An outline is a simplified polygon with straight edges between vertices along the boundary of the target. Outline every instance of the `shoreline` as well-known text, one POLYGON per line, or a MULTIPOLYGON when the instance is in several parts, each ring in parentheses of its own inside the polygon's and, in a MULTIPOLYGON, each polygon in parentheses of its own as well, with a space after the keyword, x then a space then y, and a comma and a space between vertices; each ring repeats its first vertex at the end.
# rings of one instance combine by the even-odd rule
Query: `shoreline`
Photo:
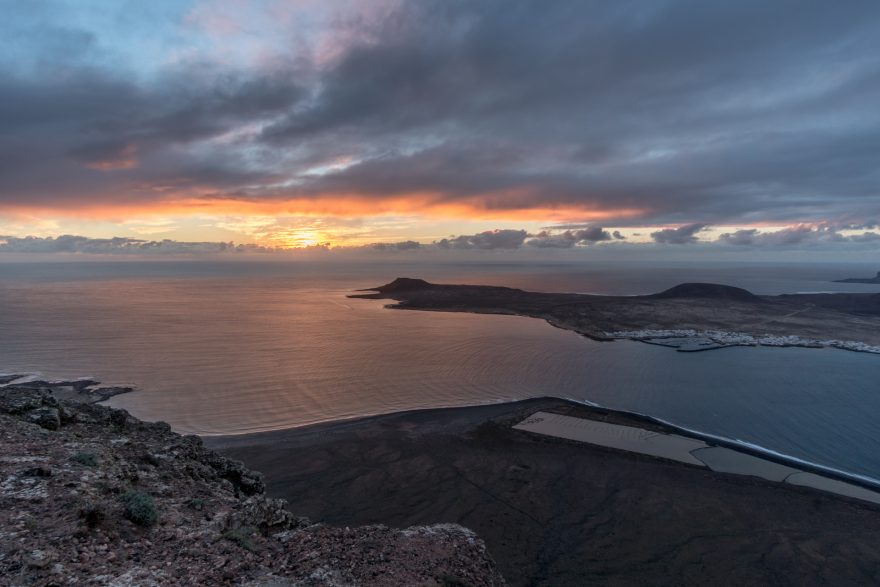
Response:
POLYGON ((809 348, 824 348, 872 354, 880 354, 880 346, 856 341, 810 339, 793 335, 777 335, 771 334, 755 335, 739 332, 685 329, 657 330, 642 330, 609 332, 603 333, 609 338, 615 340, 623 339, 672 348, 680 352, 698 352, 736 347, 809 348), (707 345, 701 348, 682 348, 677 345, 663 342, 664 340, 687 339, 697 342, 708 341, 707 345))
POLYGON ((383 306, 388 309, 511 315, 541 319, 555 327, 572 331, 596 341, 612 341, 625 338, 674 348, 682 352, 696 352, 738 346, 829 348, 880 355, 880 339, 876 333, 880 323, 880 296, 860 293, 757 295, 741 288, 711 283, 684 283, 655 294, 634 296, 597 295, 537 292, 494 286, 436 284, 414 278, 400 277, 389 283, 350 294, 349 299, 390 300, 395 302, 383 306), (683 340, 678 344, 672 343, 671 339, 683 340))
POLYGON ((0 389, 0 509, 0 582, 4 585, 319 585, 441 585, 443 576, 455 579, 455 584, 500 587, 506 584, 481 538, 465 527, 447 523, 393 528, 383 525, 334 527, 302 516, 297 503, 267 497, 262 474, 204 447, 200 437, 178 435, 166 423, 142 421, 122 410, 71 399, 60 399, 45 387, 12 386, 0 389))
POLYGON ((350 428, 378 425, 384 421, 402 417, 440 415, 454 411, 470 411, 474 413, 495 408, 499 411, 506 411, 538 402, 561 402, 600 416, 611 416, 662 429, 664 434, 673 434, 703 441, 712 446, 720 447, 837 481, 852 484, 873 491, 880 491, 880 480, 864 475, 849 472, 789 455, 758 445, 681 426, 660 418, 638 412, 609 408, 589 401, 551 396, 537 396, 532 398, 450 406, 418 408, 356 416, 270 430, 235 434, 198 435, 208 444, 217 448, 226 448, 253 444, 296 436, 319 436, 350 428))
POLYGON ((44 379, 41 372, 16 372, 0 372, 0 390, 9 387, 27 388, 36 390, 45 389, 59 399, 68 399, 85 403, 97 404, 108 400, 115 396, 134 392, 137 388, 132 385, 104 385, 94 377, 88 376, 69 379, 44 379))
POLYGON ((561 400, 594 408, 601 412, 607 412, 666 427, 672 433, 687 437, 704 441, 708 444, 726 448, 745 454, 758 457, 762 459, 808 472, 815 473, 828 478, 853 484, 874 491, 880 491, 880 480, 864 475, 853 473, 805 460, 751 443, 712 434, 674 424, 666 420, 638 412, 612 409, 592 403, 581 402, 571 399, 561 400))
MULTIPOLYGON (((871 354, 880 354, 880 345, 872 345, 859 341, 849 341, 834 339, 816 339, 806 338, 795 335, 771 334, 754 334, 732 331, 682 329, 646 329, 622 331, 598 332, 574 328, 551 317, 539 317, 524 313, 505 311, 483 311, 476 309, 451 309, 407 306, 402 301, 392 304, 384 304, 383 308, 393 310, 421 311, 443 313, 464 313, 511 316, 541 319, 552 327, 573 332, 595 342, 614 342, 618 340, 626 340, 674 349, 678 352, 700 352, 738 347, 797 348, 830 349, 871 354), (680 348, 679 346, 658 341, 683 338, 695 341, 707 340, 709 344, 700 348, 680 348)), ((370 299, 359 296, 347 296, 351 298, 370 299)))
MULTIPOLYGON (((421 408, 263 432, 202 438, 203 445, 262 473, 269 498, 286 498, 290 513, 309 518, 327 536, 348 535, 349 528, 390 526, 389 535, 411 537, 404 528, 465 527, 476 531, 511 586, 540 585, 710 583, 723 576, 742 584, 764 584, 783 574, 795 584, 823 584, 841 577, 854 584, 873 581, 869 571, 880 558, 874 542, 880 527, 880 486, 876 480, 858 477, 728 439, 717 438, 643 414, 611 409, 572 399, 543 397, 462 407, 421 408), (575 429, 538 430, 533 427, 538 414, 581 422, 594 430, 619 431, 596 441, 579 439, 575 429), (634 441, 679 446, 674 452, 653 452, 619 446, 634 441), (679 451, 683 440, 691 460, 681 460, 679 451), (792 550, 779 553, 778 544, 792 544, 792 550)), ((93 379, 41 380, 32 375, 19 392, 54 395, 50 386, 88 389, 93 379)), ((84 407, 116 414, 114 422, 133 421, 125 412, 84 403, 84 407)), ((146 429, 173 434, 165 423, 152 423, 146 429)), ((114 439, 121 432, 111 426, 99 429, 114 439)), ((16 384, 0 384, 14 395, 16 384)))
MULTIPOLYGON (((422 409, 272 432, 204 439, 205 445, 263 472, 269 495, 295 501, 304 515, 337 526, 382 523, 395 527, 429 523, 460 523, 482 536, 509 585, 656 584, 710 584, 721 576, 735 578, 741 584, 765 584, 783 574, 794 584, 812 585, 846 576, 852 584, 869 581, 859 573, 879 559, 874 538, 880 530, 880 506, 852 495, 835 494, 812 486, 772 480, 758 472, 747 475, 523 429, 539 411, 588 420, 601 426, 634 426, 650 432, 649 437, 674 433, 692 438, 698 435, 646 416, 620 413, 553 397, 471 407, 422 409), (775 550, 780 543, 796 545, 783 553, 775 550), (822 560, 813 558, 811 552, 823 552, 822 560)), ((713 439, 705 453, 723 445, 713 439)), ((737 453, 750 454, 741 446, 734 447, 737 453)))
MULTIPOLYGON (((423 407, 361 414, 340 418, 329 418, 307 423, 256 431, 225 433, 202 433, 196 434, 205 441, 219 446, 234 445, 271 436, 314 432, 319 435, 322 428, 341 428, 362 426, 388 419, 424 414, 439 414, 450 411, 475 410, 496 408, 505 409, 534 402, 547 401, 563 402, 600 414, 610 414, 645 424, 663 427, 666 433, 676 434, 694 439, 838 481, 853 484, 872 491, 880 491, 880 479, 818 463, 790 455, 756 444, 686 427, 664 419, 639 412, 612 408, 591 401, 548 395, 519 399, 491 400, 473 403, 423 407)), ((138 391, 135 386, 105 386, 92 376, 69 379, 43 379, 40 373, 0 373, 0 390, 9 387, 22 387, 45 390, 58 398, 102 405, 114 396, 138 391)), ((620 337, 621 339, 661 346, 665 345, 647 340, 620 337)))

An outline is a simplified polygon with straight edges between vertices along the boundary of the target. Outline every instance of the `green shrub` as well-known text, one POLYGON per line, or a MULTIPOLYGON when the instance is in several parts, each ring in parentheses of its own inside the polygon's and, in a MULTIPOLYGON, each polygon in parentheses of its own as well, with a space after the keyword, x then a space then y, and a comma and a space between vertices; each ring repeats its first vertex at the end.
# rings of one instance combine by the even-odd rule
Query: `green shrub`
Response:
POLYGON ((86 466, 92 467, 97 466, 98 462, 97 457, 94 453, 88 452, 78 452, 71 457, 72 461, 81 465, 86 466))
POLYGON ((121 499, 124 509, 124 516, 135 524, 146 527, 153 525, 156 521, 158 516, 153 499, 150 495, 137 491, 131 490, 122 495, 121 499))

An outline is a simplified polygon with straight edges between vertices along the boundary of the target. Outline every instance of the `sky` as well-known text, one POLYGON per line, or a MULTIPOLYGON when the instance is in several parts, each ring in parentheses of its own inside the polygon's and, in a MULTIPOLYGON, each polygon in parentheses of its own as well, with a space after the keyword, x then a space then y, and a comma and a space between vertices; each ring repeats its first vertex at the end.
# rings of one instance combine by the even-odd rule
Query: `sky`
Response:
POLYGON ((271 252, 292 248, 366 249, 387 254, 411 251, 580 251, 586 255, 623 251, 704 251, 708 255, 790 252, 875 258, 880 249, 880 7, 876 0, 835 2, 662 0, 646 1, 533 0, 0 0, 0 253, 182 253, 271 252))

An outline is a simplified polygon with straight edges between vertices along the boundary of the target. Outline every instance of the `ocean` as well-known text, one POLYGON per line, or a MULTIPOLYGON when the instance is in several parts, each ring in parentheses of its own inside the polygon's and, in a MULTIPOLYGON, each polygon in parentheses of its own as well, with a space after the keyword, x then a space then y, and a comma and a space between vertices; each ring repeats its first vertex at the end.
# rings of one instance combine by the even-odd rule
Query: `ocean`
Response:
POLYGON ((390 310, 380 301, 347 299, 347 293, 405 276, 451 283, 482 283, 545 291, 624 294, 652 293, 685 281, 708 281, 740 286, 762 294, 816 291, 880 291, 880 286, 830 283, 831 279, 876 273, 872 266, 736 264, 659 266, 630 264, 529 264, 485 261, 462 264, 399 262, 360 263, 272 262, 133 262, 1 263, 0 273, 0 372, 32 371, 59 378, 93 376, 105 383, 130 383, 139 389, 108 402, 146 420, 167 420, 178 432, 210 435, 247 433, 410 409, 468 405, 544 396, 557 396, 650 415, 690 429, 743 442, 828 467, 880 479, 880 356, 828 349, 774 348, 732 348, 700 353, 677 353, 670 349, 626 341, 598 343, 531 318, 390 310))

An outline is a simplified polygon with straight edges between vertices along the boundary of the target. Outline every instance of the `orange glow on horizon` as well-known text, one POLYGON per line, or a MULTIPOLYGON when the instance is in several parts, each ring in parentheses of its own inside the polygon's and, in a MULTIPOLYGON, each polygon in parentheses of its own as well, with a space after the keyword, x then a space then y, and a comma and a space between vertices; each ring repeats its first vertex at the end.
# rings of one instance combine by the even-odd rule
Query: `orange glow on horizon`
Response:
POLYGON ((603 209, 568 205, 503 208, 486 206, 482 196, 455 202, 445 202, 435 194, 422 193, 403 196, 376 198, 355 194, 323 194, 319 197, 280 198, 260 201, 247 199, 200 197, 188 194, 147 203, 97 203, 89 205, 81 200, 55 206, 37 205, 32 206, 12 205, 0 205, 0 212, 11 215, 30 216, 49 216, 118 221, 131 217, 167 217, 201 215, 225 215, 236 216, 259 215, 356 218, 389 215, 417 215, 450 220, 475 220, 563 222, 593 222, 614 219, 636 218, 647 214, 649 210, 636 208, 613 208, 603 209))
MULTIPOLYGON (((489 194, 454 200, 443 194, 424 192, 382 197, 356 193, 321 194, 316 196, 266 197, 262 200, 239 197, 224 197, 195 186, 187 189, 153 186, 146 189, 158 194, 157 200, 133 203, 122 201, 85 204, 75 200, 56 206, 0 205, 0 213, 8 223, 7 233, 24 236, 23 227, 47 224, 36 233, 40 235, 89 232, 80 229, 60 228, 68 223, 118 223, 120 233, 146 238, 165 233, 174 240, 224 240, 282 249, 358 246, 378 242, 417 240, 424 243, 448 236, 496 228, 520 228, 524 222, 533 227, 557 224, 600 223, 617 228, 664 228, 639 221, 650 218, 653 210, 636 208, 600 208, 573 205, 529 206, 535 192, 526 190, 489 194), (394 217, 389 228, 383 217, 394 217), (468 227, 469 222, 482 224, 476 228, 468 227), (513 204, 521 203, 521 207, 500 207, 513 204)), ((775 221, 733 226, 712 225, 709 232, 714 235, 742 228, 764 230, 796 225, 817 226, 815 222, 783 222, 775 221)), ((649 237, 629 235, 628 243, 650 242, 649 237)), ((110 235, 107 226, 100 228, 103 234, 110 235)))

